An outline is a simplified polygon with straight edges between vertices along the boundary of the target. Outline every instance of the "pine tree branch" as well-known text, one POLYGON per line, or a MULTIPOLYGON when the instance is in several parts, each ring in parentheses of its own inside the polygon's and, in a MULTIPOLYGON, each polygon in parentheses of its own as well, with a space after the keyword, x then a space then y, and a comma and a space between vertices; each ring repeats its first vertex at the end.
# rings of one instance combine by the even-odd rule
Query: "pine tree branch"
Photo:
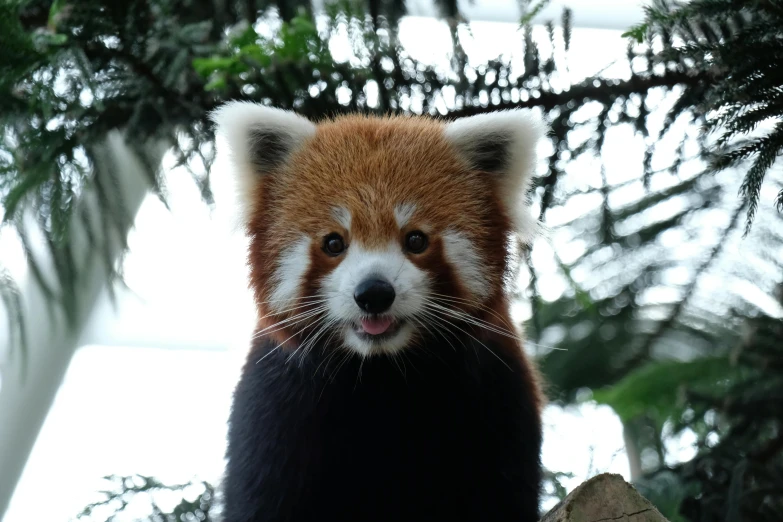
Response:
POLYGON ((711 81, 712 76, 706 73, 674 72, 669 71, 661 75, 651 76, 646 77, 635 75, 629 80, 592 79, 573 86, 569 89, 561 92, 547 91, 541 92, 539 97, 517 102, 503 102, 485 107, 479 106, 471 106, 449 112, 444 118, 453 119, 506 109, 539 107, 547 111, 563 106, 573 101, 580 105, 591 101, 608 102, 615 99, 629 96, 633 94, 645 94, 655 88, 662 87, 671 88, 682 85, 689 86, 694 86, 711 81))
POLYGON ((738 226, 746 205, 741 203, 733 212, 729 224, 723 231, 718 240, 705 258, 695 271, 694 275, 690 283, 686 287, 680 299, 666 318, 659 323, 655 331, 647 337, 639 352, 640 356, 644 357, 651 352, 652 347, 656 341, 662 337, 669 329, 673 327, 694 294, 699 280, 700 276, 707 271, 710 267, 720 256, 729 243, 728 239, 730 235, 738 226))

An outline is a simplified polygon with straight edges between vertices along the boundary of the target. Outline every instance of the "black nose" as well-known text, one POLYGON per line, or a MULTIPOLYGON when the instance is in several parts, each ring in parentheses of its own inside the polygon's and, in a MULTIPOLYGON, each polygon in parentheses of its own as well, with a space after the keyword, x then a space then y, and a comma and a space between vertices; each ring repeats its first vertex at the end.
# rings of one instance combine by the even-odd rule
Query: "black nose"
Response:
POLYGON ((356 288, 354 294, 354 298, 359 307, 366 312, 376 314, 381 313, 389 309, 395 298, 395 292, 393 286, 389 283, 383 280, 377 279, 367 279, 359 284, 356 288))

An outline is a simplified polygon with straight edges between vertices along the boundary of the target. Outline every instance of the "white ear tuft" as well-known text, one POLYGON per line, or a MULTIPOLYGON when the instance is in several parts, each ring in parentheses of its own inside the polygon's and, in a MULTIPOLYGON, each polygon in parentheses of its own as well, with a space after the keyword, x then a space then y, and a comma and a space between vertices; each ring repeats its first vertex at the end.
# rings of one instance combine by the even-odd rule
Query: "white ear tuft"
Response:
POLYGON ((530 110, 521 109, 487 113, 463 118, 447 124, 445 131, 446 138, 474 169, 482 171, 493 178, 498 185, 498 193, 507 212, 521 239, 527 243, 537 234, 538 226, 530 212, 530 203, 526 197, 537 163, 537 148, 542 138, 546 135, 548 128, 543 119, 530 110))
POLYGON ((292 112, 255 103, 242 101, 232 101, 224 104, 211 113, 210 118, 215 124, 216 137, 224 140, 228 148, 228 157, 235 179, 239 205, 242 207, 242 219, 246 219, 247 212, 250 211, 256 189, 264 176, 282 165, 294 151, 315 134, 316 126, 307 119, 292 112))

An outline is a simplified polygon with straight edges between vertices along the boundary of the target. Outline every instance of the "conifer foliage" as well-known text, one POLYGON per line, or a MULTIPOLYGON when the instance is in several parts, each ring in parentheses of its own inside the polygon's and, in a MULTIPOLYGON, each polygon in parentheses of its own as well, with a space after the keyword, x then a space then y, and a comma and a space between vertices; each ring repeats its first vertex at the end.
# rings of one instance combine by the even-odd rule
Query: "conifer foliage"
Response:
MULTIPOLYGON (((345 112, 423 113, 447 119, 514 107, 528 107, 543 113, 551 123, 550 155, 542 160, 531 195, 534 209, 549 231, 523 258, 524 302, 531 303, 525 332, 547 378, 552 401, 567 405, 587 398, 611 406, 623 421, 635 481, 671 520, 706 521, 773 521, 783 494, 783 419, 776 405, 783 396, 779 286, 783 279, 783 181, 777 159, 783 147, 782 3, 778 1, 698 0, 686 3, 654 2, 642 24, 629 30, 622 72, 575 79, 569 73, 572 40, 571 13, 535 29, 528 24, 547 2, 525 2, 515 50, 479 63, 464 50, 472 36, 454 1, 436 2, 452 43, 446 65, 421 62, 402 46, 398 35, 405 2, 335 0, 317 17, 307 2, 163 0, 14 0, 0 5, 0 186, 4 225, 18 234, 28 253, 31 272, 52 302, 74 318, 83 271, 69 240, 77 229, 85 234, 90 248, 114 279, 122 280, 108 244, 124 245, 132 221, 102 144, 110 131, 119 130, 146 167, 150 189, 166 201, 166 179, 151 148, 163 142, 191 173, 207 205, 212 203, 208 172, 215 152, 207 113, 227 99, 247 99, 294 110, 313 118, 345 112), (695 458, 673 463, 667 441, 684 433, 697 437, 695 458), (619 167, 613 161, 619 129, 631 130, 638 158, 619 167), (46 278, 31 245, 30 227, 41 229, 54 274, 46 278), (337 38, 347 38, 351 52, 337 60, 329 47, 337 38), (83 211, 85 203, 99 210, 100 220, 83 211)), ((21 342, 21 295, 0 262, 0 294, 21 342)), ((551 470, 547 493, 561 496, 560 470, 551 470)), ((201 519, 212 495, 184 508, 201 519)))
MULTIPOLYGON (((725 169, 751 159, 740 193, 748 204, 746 231, 750 228, 758 206, 760 190, 765 176, 783 151, 783 72, 779 66, 783 57, 783 3, 775 0, 700 0, 672 5, 668 2, 659 0, 647 9, 647 21, 627 33, 640 41, 651 36, 659 38, 663 48, 657 55, 660 61, 681 64, 691 71, 704 74, 708 81, 696 86, 687 86, 677 108, 693 108, 702 120, 705 132, 717 134, 711 166, 715 170, 725 169)), ((779 191, 776 200, 777 208, 783 212, 783 191, 779 191)))

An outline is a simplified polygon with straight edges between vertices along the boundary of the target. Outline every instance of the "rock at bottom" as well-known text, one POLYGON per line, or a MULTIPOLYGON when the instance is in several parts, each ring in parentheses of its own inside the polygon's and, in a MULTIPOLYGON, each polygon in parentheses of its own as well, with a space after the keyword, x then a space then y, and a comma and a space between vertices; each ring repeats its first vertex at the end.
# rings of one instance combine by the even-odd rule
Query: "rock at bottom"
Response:
POLYGON ((581 484, 542 518, 541 522, 668 522, 655 507, 619 475, 606 473, 596 476, 581 484))

